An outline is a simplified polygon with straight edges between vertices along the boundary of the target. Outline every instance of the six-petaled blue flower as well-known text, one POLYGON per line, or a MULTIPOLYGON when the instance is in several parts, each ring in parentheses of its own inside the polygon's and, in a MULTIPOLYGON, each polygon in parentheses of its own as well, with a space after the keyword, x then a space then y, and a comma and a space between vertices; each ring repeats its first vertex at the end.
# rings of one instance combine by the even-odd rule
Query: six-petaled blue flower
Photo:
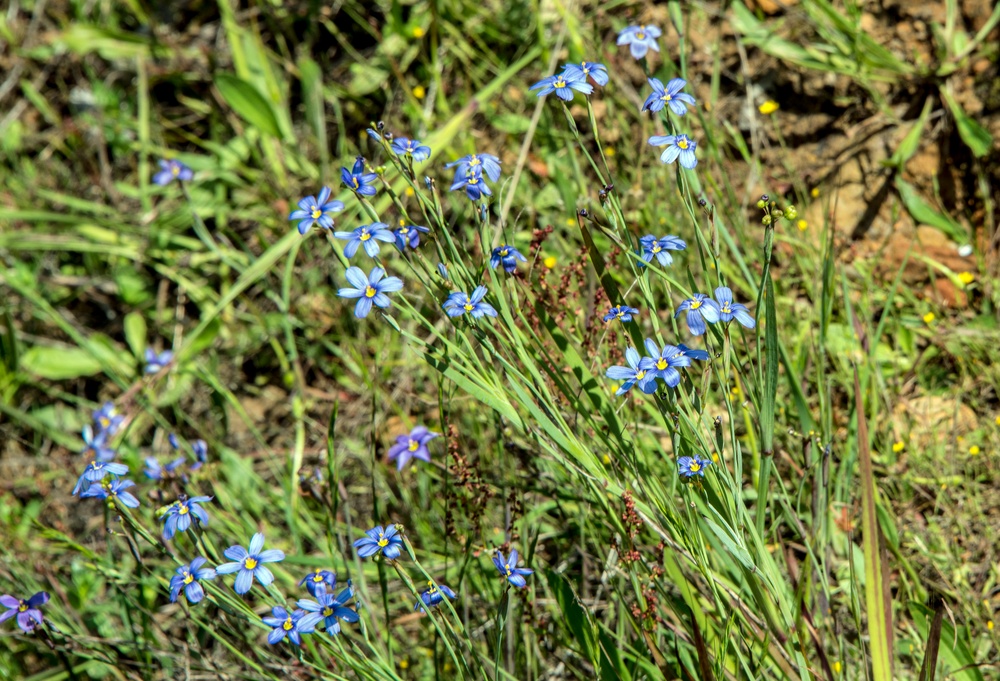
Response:
POLYGON ((389 448, 387 458, 391 461, 395 459, 397 463, 397 469, 401 471, 411 459, 415 458, 430 463, 430 453, 426 444, 441 434, 431 431, 423 426, 416 426, 409 434, 398 436, 394 445, 389 448))
POLYGON ((653 89, 643 105, 642 111, 658 112, 666 105, 677 115, 681 116, 686 114, 688 105, 695 106, 695 99, 690 95, 680 91, 686 86, 686 80, 679 78, 675 78, 669 81, 665 87, 659 79, 649 78, 649 83, 653 89))
POLYGON ((444 584, 437 585, 432 581, 427 581, 428 588, 420 593, 420 600, 414 605, 414 610, 418 609, 424 613, 424 606, 433 607, 438 606, 446 597, 450 599, 455 599, 456 595, 454 591, 444 584))
POLYGON ((265 563, 282 561, 285 557, 284 553, 277 549, 263 550, 265 538, 262 533, 255 533, 246 549, 238 545, 230 546, 224 553, 225 557, 232 561, 218 566, 215 571, 220 574, 238 573, 234 585, 235 592, 242 595, 249 591, 255 578, 262 586, 267 587, 272 583, 274 578, 269 569, 265 567, 265 563))
POLYGON ((391 147, 394 152, 400 156, 410 155, 414 161, 422 161, 428 159, 431 153, 430 147, 420 144, 419 140, 414 140, 404 137, 398 137, 392 142, 391 147))
POLYGON ((373 184, 377 178, 376 173, 365 173, 365 158, 358 156, 353 167, 350 171, 345 166, 341 171, 341 175, 342 181, 347 188, 363 196, 374 196, 376 193, 376 188, 373 184))
POLYGON ((129 470, 127 465, 119 463, 94 459, 90 461, 74 487, 72 494, 77 495, 84 486, 85 483, 92 483, 99 482, 104 479, 107 475, 114 475, 118 476, 127 475, 129 470))
POLYGON ((712 323, 717 322, 719 317, 716 304, 706 294, 696 293, 691 298, 682 302, 678 307, 673 317, 677 318, 681 312, 687 312, 686 319, 690 332, 695 335, 703 335, 706 330, 706 320, 712 323))
POLYGON ((333 590, 336 583, 336 576, 334 572, 320 568, 316 568, 315 570, 305 575, 299 582, 299 586, 306 586, 309 593, 315 595, 318 589, 326 589, 333 590))
POLYGON ((637 60, 646 56, 648 50, 659 52, 660 48, 656 39, 661 36, 661 31, 658 27, 649 25, 639 26, 634 25, 625 28, 619 34, 617 38, 617 45, 629 45, 632 56, 637 60))
POLYGON ((118 413, 112 402, 105 402, 101 407, 93 412, 93 420, 98 429, 98 433, 110 436, 114 435, 118 430, 124 421, 124 416, 118 413))
POLYGON ((452 192, 460 189, 464 189, 469 199, 473 201, 477 201, 483 196, 492 196, 492 191, 486 183, 481 169, 477 168, 464 174, 458 173, 455 177, 454 181, 450 188, 452 192))
POLYGON ((144 370, 146 374, 154 374, 159 372, 171 364, 173 360, 174 354, 171 350, 166 350, 160 353, 156 353, 153 349, 147 347, 145 351, 145 366, 144 370))
POLYGON ((456 180, 460 177, 464 177, 469 174, 475 172, 484 173, 493 182, 498 182, 501 172, 501 161, 497 156, 489 154, 471 154, 444 165, 446 169, 456 167, 456 180))
POLYGON ((616 395, 621 395, 627 392, 637 384, 642 392, 649 394, 656 392, 656 380, 657 375, 653 361, 647 357, 640 357, 638 351, 634 348, 630 347, 626 349, 625 356, 628 366, 613 366, 607 369, 606 376, 611 379, 625 381, 616 391, 616 395))
POLYGON ((499 314, 493 306, 483 300, 487 292, 486 286, 479 286, 473 292, 471 296, 463 292, 456 292, 449 295, 442 305, 447 314, 452 317, 470 314, 477 319, 485 316, 495 317, 499 314))
POLYGON ((370 275, 365 275, 360 268, 352 266, 346 272, 347 281, 355 288, 342 288, 338 290, 338 296, 346 298, 358 299, 354 313, 357 318, 365 318, 370 312, 373 305, 384 309, 392 305, 387 293, 399 291, 403 286, 402 280, 396 277, 385 277, 385 271, 378 267, 373 268, 370 275))
POLYGON ((210 496, 197 496, 189 498, 183 495, 167 508, 161 517, 161 521, 164 522, 163 535, 164 540, 171 540, 177 531, 186 532, 191 526, 194 519, 203 526, 208 524, 209 517, 206 511, 200 505, 209 502, 214 498, 210 496))
POLYGON ((0 613, 0 623, 16 616, 16 624, 24 633, 31 633, 35 627, 42 624, 43 616, 40 607, 49 601, 49 594, 45 591, 36 593, 28 599, 18 599, 8 594, 0 595, 0 605, 7 608, 6 612, 0 613))
POLYGON ((400 226, 393 232, 396 242, 397 247, 400 251, 404 251, 408 245, 413 250, 419 246, 421 233, 429 233, 429 229, 424 226, 405 224, 405 220, 400 219, 400 226))
POLYGON ((678 458, 678 466, 680 475, 689 478, 696 476, 704 476, 706 467, 712 463, 711 460, 701 458, 696 455, 693 457, 686 456, 678 458))
POLYGON ((607 312, 603 318, 603 322, 609 322, 616 319, 624 323, 632 321, 634 315, 638 315, 639 309, 623 305, 621 306, 613 307, 607 312))
POLYGON ((315 613, 307 613, 303 610, 298 609, 291 613, 281 606, 273 606, 272 611, 272 616, 262 618, 263 622, 273 628, 267 638, 269 644, 274 645, 287 638, 297 646, 301 646, 302 640, 300 635, 313 633, 317 624, 322 620, 322 615, 315 613))
POLYGON ((403 544, 402 538, 398 534, 396 526, 392 525, 385 528, 377 526, 365 532, 366 536, 354 541, 353 546, 358 549, 358 555, 364 559, 379 553, 387 559, 394 560, 400 556, 403 544))
POLYGON ((507 244, 502 244, 493 249, 490 260, 490 264, 491 268, 496 269, 501 263, 507 273, 512 273, 516 271, 517 262, 527 262, 526 258, 514 247, 507 244))
POLYGON ((349 585, 334 597, 332 585, 329 592, 322 585, 313 594, 317 600, 301 599, 297 601, 298 607, 305 611, 319 615, 325 626, 325 630, 332 635, 339 634, 341 629, 338 619, 342 619, 347 622, 354 623, 359 621, 359 616, 356 611, 345 606, 353 596, 353 588, 349 585))
POLYGON ((679 384, 680 378, 679 368, 690 366, 690 359, 680 347, 668 344, 659 349, 656 342, 651 339, 645 339, 645 347, 649 357, 652 361, 654 370, 658 378, 662 379, 667 386, 673 388, 679 384))
POLYGON ((152 180, 156 185, 165 186, 176 180, 179 181, 188 181, 192 180, 194 175, 193 170, 180 161, 173 159, 163 159, 158 162, 160 169, 153 177, 152 180))
POLYGON ((578 91, 586 95, 593 93, 593 86, 582 79, 570 77, 564 74, 558 74, 544 78, 531 86, 530 90, 540 90, 537 94, 540 97, 550 94, 554 92, 559 98, 565 101, 570 101, 574 98, 573 90, 578 91))
POLYGON ((203 587, 199 584, 199 580, 212 580, 216 578, 216 571, 209 567, 203 567, 207 560, 203 557, 197 557, 188 564, 176 569, 176 573, 170 580, 170 601, 175 603, 182 589, 188 601, 193 604, 200 602, 206 596, 203 587))
POLYGON ((568 80, 578 80, 586 82, 588 77, 602 87, 606 85, 609 79, 607 69, 604 64, 584 61, 579 64, 568 63, 564 65, 563 70, 561 75, 568 80))
POLYGON ((110 481, 106 480, 96 483, 92 483, 89 488, 80 494, 81 498, 89 498, 112 499, 117 501, 127 508, 137 508, 140 504, 139 500, 131 493, 124 490, 134 486, 134 482, 130 480, 113 477, 110 481))
POLYGON ((185 457, 180 457, 175 459, 162 466, 157 458, 153 457, 146 457, 144 464, 144 475, 151 480, 157 481, 170 478, 174 472, 185 463, 185 457))
POLYGON ((678 135, 654 136, 649 138, 648 143, 653 146, 666 146, 660 158, 663 163, 669 164, 679 159, 680 165, 687 169, 693 169, 698 163, 695 153, 697 143, 684 134, 678 135))
POLYGON ((686 242, 675 236, 670 235, 658 238, 650 234, 640 238, 639 242, 642 250, 641 254, 641 258, 644 262, 649 263, 655 258, 661 266, 668 266, 672 264, 673 260, 672 256, 669 251, 674 250, 682 250, 686 249, 686 242))
POLYGON ((297 227, 300 234, 305 234, 315 223, 325 229, 332 229, 335 224, 331 214, 344 210, 344 204, 338 200, 330 200, 332 192, 330 188, 324 186, 317 197, 308 196, 298 201, 298 210, 293 211, 288 218, 292 221, 299 220, 297 227))
POLYGON ((356 253, 359 247, 363 247, 367 255, 374 257, 380 252, 378 241, 389 243, 395 242, 395 236, 385 223, 375 222, 368 225, 363 225, 350 232, 338 231, 333 234, 336 238, 349 241, 344 248, 344 256, 351 259, 356 253))
POLYGON ((731 320, 736 319, 742 326, 752 329, 757 324, 745 305, 733 302, 733 294, 730 288, 726 287, 719 287, 715 289, 715 302, 718 308, 719 317, 719 321, 728 324, 731 320))
POLYGON ((517 549, 511 549, 509 556, 505 558, 502 552, 497 550, 492 559, 495 566, 499 573, 509 584, 519 588, 524 588, 526 585, 525 577, 533 573, 533 570, 525 568, 518 568, 517 563, 519 558, 517 549))

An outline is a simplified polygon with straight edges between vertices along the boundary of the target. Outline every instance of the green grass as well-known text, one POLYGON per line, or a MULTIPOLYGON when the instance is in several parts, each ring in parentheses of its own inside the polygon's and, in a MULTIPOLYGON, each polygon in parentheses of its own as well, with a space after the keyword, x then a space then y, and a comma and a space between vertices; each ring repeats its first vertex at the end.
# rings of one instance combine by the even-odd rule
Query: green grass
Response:
MULTIPOLYGON (((945 78, 996 52, 985 33, 966 33, 954 2, 936 36, 940 64, 912 64, 861 29, 861 7, 804 0, 785 18, 768 18, 741 7, 669 2, 650 17, 624 5, 441 2, 412 4, 196 4, 169 18, 138 3, 19 7, 0 22, 21 71, 0 122, 0 255, 3 259, 0 337, 0 592, 24 596, 47 590, 46 628, 26 636, 6 622, 0 642, 0 678, 493 679, 989 679, 997 675, 997 567, 998 337, 988 244, 994 209, 986 189, 968 214, 950 214, 903 175, 935 121, 948 120, 973 186, 990 187, 989 124, 964 112, 945 78), (805 181, 828 173, 769 166, 734 118, 747 88, 727 60, 733 38, 710 30, 720 20, 754 61, 775 58, 804 78, 834 74, 850 82, 851 106, 899 128, 899 147, 887 159, 896 209, 976 249, 968 264, 973 280, 915 249, 906 255, 969 296, 962 310, 934 304, 898 270, 885 277, 875 259, 846 256, 844 225, 797 223, 811 204, 836 205, 839 188, 805 181), (431 230, 411 258, 386 245, 379 258, 406 285, 387 312, 358 321, 335 291, 345 285, 343 244, 318 231, 301 238, 286 218, 296 200, 327 184, 347 204, 337 228, 404 217, 431 230), (308 635, 304 647, 268 646, 261 614, 307 595, 296 582, 317 566, 353 581, 360 620, 335 637, 308 635), (138 483, 139 509, 124 512, 69 495, 83 465, 79 432, 106 400, 128 417, 116 449, 138 483), (258 530, 286 554, 272 587, 237 598, 228 575, 213 581, 200 605, 169 604, 167 584, 176 566, 202 554, 214 564, 258 530), (711 350, 712 360, 685 369, 679 389, 619 397, 604 372, 647 337, 711 350), (636 113, 647 92, 642 70, 613 39, 634 16, 665 30, 651 76, 688 78, 700 104, 683 118, 636 113), (698 340, 672 312, 685 297, 726 284, 756 317, 756 329, 714 326, 698 340), (474 150, 501 155, 505 168, 486 221, 457 193, 443 164, 474 150), (536 100, 526 88, 560 64, 587 58, 608 64, 613 80, 585 101, 536 100), (168 433, 209 442, 209 464, 158 487, 142 476, 145 457, 169 458, 168 433), (206 531, 161 542, 157 511, 182 493, 214 495, 206 531), (365 529, 385 522, 402 525, 407 554, 396 564, 360 560, 350 545, 365 529), (431 443, 433 461, 398 472, 384 458, 395 436, 421 423, 445 435, 431 443), (434 149, 412 178, 363 130, 377 121, 434 149), (674 129, 691 132, 700 145, 696 172, 662 165, 647 138, 674 129), (487 285, 497 319, 450 321, 439 308, 447 293, 487 285), (339 169, 361 153, 383 174, 378 196, 365 203, 340 188, 339 169), (636 238, 649 232, 677 234, 689 244, 668 267, 636 265, 636 238), (497 547, 516 547, 533 573, 525 590, 505 590, 489 558, 497 547), (197 172, 190 186, 158 188, 149 179, 163 155, 179 158, 197 172), (488 253, 502 239, 529 256, 516 278, 488 269, 488 253), (428 580, 451 586, 460 596, 421 617, 412 606, 428 580), (703 480, 688 484, 676 473, 679 456, 714 459, 703 480), (145 347, 176 351, 170 372, 142 375, 145 347), (605 308, 624 301, 642 310, 632 325, 603 324, 605 308), (915 86, 929 102, 902 121, 892 101, 915 86), (755 180, 773 201, 758 210, 755 180)), ((755 120, 781 146, 796 109, 755 120)))

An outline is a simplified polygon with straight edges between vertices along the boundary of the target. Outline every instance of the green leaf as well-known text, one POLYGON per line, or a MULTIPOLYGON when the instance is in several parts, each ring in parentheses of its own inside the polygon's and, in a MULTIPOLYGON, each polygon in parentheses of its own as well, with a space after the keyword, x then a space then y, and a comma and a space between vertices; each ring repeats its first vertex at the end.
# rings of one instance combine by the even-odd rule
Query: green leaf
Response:
MULTIPOLYGON (((952 681, 983 681, 984 677, 976 664, 976 660, 961 629, 957 632, 946 617, 941 626, 939 653, 940 678, 952 681)), ((922 637, 927 640, 930 634, 933 611, 922 604, 912 601, 908 603, 908 611, 922 637)))
POLYGON ((140 358, 142 357, 146 347, 147 331, 147 326, 144 317, 139 312, 132 312, 127 314, 124 320, 124 332, 126 340, 135 357, 140 358))
POLYGON ((589 614, 580 604, 570 584, 566 578, 552 570, 546 570, 546 576, 549 587, 554 594, 568 626, 583 653, 599 671, 602 667, 601 660, 597 654, 597 644, 596 627, 589 614))
POLYGON ((278 138, 282 137, 277 118, 270 104, 253 85, 235 76, 228 74, 218 74, 215 79, 215 84, 222 96, 232 109, 246 122, 264 133, 278 138))
POLYGON ((919 147, 927 121, 933 108, 933 99, 929 97, 926 100, 920 116, 906 135, 891 158, 884 162, 886 165, 902 169, 903 165, 914 155, 919 147))
POLYGON ((62 348, 46 346, 35 346, 28 349, 21 358, 20 363, 21 368, 28 372, 50 380, 64 380, 86 376, 96 375, 102 371, 101 363, 90 353, 80 348, 62 348))
POLYGON ((919 223, 929 225, 937 228, 954 240, 960 243, 968 242, 968 233, 962 226, 946 215, 937 211, 919 195, 915 188, 897 175, 895 179, 895 185, 902 202, 912 217, 919 223))
POLYGON ((977 122, 967 115, 955 99, 946 90, 941 90, 941 94, 949 108, 955 121, 960 136, 976 157, 984 157, 990 152, 993 142, 991 134, 977 122))

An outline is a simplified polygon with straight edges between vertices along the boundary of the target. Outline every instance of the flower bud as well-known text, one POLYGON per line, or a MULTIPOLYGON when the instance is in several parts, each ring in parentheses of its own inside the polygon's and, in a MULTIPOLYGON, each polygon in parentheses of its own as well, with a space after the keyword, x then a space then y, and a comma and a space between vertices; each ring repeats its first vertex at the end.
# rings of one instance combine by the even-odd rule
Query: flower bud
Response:
POLYGON ((770 226, 772 222, 772 217, 769 215, 765 215, 762 219, 762 223, 766 226, 770 226))

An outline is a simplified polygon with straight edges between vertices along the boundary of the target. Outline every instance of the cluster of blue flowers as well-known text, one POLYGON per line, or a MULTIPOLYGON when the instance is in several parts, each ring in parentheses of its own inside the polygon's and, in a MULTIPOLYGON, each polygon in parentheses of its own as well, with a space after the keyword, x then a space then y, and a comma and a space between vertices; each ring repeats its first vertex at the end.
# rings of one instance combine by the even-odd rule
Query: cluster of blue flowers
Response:
POLYGON ((689 299, 682 302, 675 312, 675 318, 679 316, 681 312, 686 312, 686 320, 690 331, 694 336, 703 335, 707 329, 706 322, 713 324, 720 322, 727 325, 734 319, 743 326, 751 329, 756 326, 756 321, 745 305, 734 302, 732 289, 723 286, 715 289, 715 300, 702 293, 696 293, 689 299))
POLYGON ((71 493, 85 498, 96 498, 115 501, 128 508, 134 508, 140 505, 138 499, 126 490, 135 484, 130 480, 125 480, 120 477, 128 474, 129 469, 126 464, 114 461, 117 452, 111 445, 111 439, 117 434, 124 423, 124 417, 117 412, 113 404, 109 402, 93 412, 93 424, 85 425, 81 433, 86 447, 81 452, 89 461, 71 493))

